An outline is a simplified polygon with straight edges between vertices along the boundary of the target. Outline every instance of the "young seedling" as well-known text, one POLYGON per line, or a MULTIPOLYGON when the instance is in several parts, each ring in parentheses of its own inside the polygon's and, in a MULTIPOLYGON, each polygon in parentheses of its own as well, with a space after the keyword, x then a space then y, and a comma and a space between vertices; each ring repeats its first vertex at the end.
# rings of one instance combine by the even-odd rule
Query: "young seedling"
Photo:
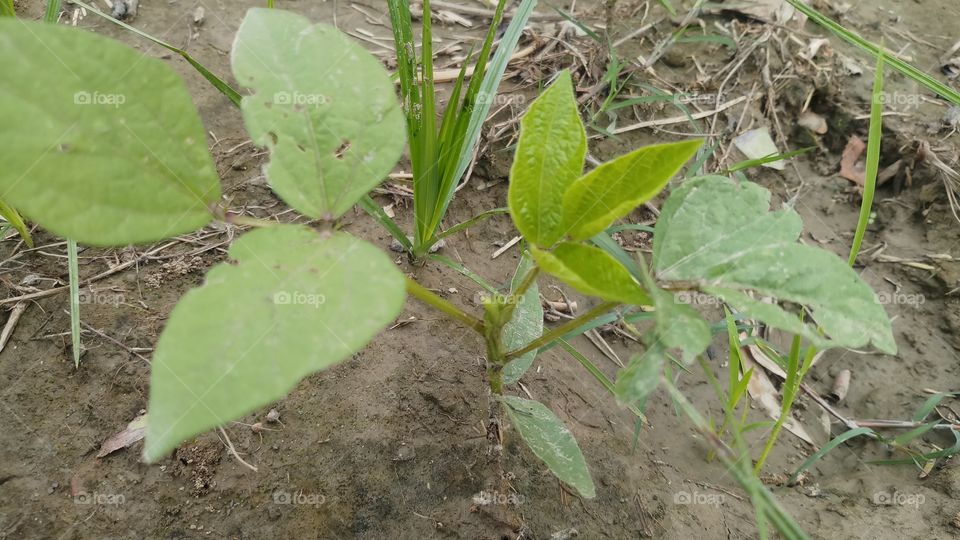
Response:
MULTIPOLYGON (((203 285, 187 293, 172 312, 153 357, 145 459, 157 462, 186 440, 282 399, 303 377, 348 359, 397 318, 407 293, 484 338, 489 389, 519 435, 556 476, 588 499, 597 493, 586 462, 572 434, 545 404, 511 395, 511 385, 522 377, 539 351, 596 319, 639 305, 656 307, 644 355, 635 358, 611 386, 623 404, 641 403, 661 382, 664 363, 675 352, 687 363, 707 349, 712 327, 694 310, 674 299, 676 290, 715 294, 744 315, 800 336, 819 347, 874 347, 887 353, 896 350, 888 319, 867 285, 835 255, 797 242, 803 224, 790 208, 769 212, 771 194, 760 186, 723 177, 698 177, 678 185, 666 202, 656 227, 652 265, 598 248, 611 225, 660 193, 702 144, 692 141, 646 146, 584 172, 586 137, 569 74, 564 71, 524 114, 507 196, 511 217, 530 248, 511 283, 509 295, 490 295, 480 316, 464 312, 402 274, 382 249, 338 229, 338 219, 366 197, 396 164, 404 148, 405 120, 389 75, 372 56, 333 27, 276 9, 251 9, 240 27, 231 57, 234 76, 247 91, 240 104, 250 137, 271 154, 264 172, 274 191, 292 208, 318 222, 316 228, 278 223, 245 233, 232 244, 227 261, 212 268, 203 285), (542 272, 599 301, 581 316, 544 333, 535 287, 542 272), (816 318, 813 325, 752 294, 800 304, 816 318)), ((72 28, 0 21, 0 50, 19 50, 20 54, 0 55, 0 92, 11 98, 2 103, 5 169, 0 170, 0 193, 49 230, 89 245, 116 246, 154 241, 202 228, 214 220, 235 221, 222 205, 219 184, 200 121, 182 82, 166 65, 112 41, 72 28), (81 49, 97 62, 79 61, 67 68, 55 58, 81 49), (38 123, 35 110, 56 111, 38 123), (29 125, 31 138, 17 138, 29 125)), ((501 437, 498 407, 494 407, 490 432, 501 437)))
POLYGON ((465 60, 456 80, 449 100, 438 127, 436 120, 436 92, 434 80, 431 11, 429 0, 422 2, 422 32, 419 58, 416 53, 411 11, 408 0, 388 0, 387 4, 393 28, 401 95, 410 149, 409 155, 413 172, 414 232, 412 243, 374 204, 365 203, 364 208, 382 222, 414 259, 420 262, 447 235, 440 232, 441 224, 461 178, 472 160, 482 124, 485 120, 510 57, 536 4, 536 0, 524 0, 516 11, 492 59, 491 50, 507 4, 506 0, 499 0, 493 19, 474 63, 465 60))

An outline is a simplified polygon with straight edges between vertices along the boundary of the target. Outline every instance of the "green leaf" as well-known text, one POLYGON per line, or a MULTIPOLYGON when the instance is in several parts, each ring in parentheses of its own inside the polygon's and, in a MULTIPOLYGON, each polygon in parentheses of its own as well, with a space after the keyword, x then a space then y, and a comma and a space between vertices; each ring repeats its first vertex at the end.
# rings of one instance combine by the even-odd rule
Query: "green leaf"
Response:
POLYGON ((13 4, 13 0, 0 0, 0 16, 5 17, 14 17, 16 16, 13 4))
POLYGON ((563 219, 563 195, 571 184, 582 174, 586 150, 586 134, 578 112, 569 71, 563 71, 549 88, 535 100, 521 120, 521 131, 511 172, 508 199, 512 217, 518 229, 530 244, 548 248, 564 236, 563 219))
POLYGON ((837 347, 859 348, 870 344, 889 355, 895 353, 896 347, 889 319, 869 286, 837 256, 825 250, 797 243, 803 224, 798 214, 789 207, 769 213, 770 192, 750 182, 739 183, 724 177, 705 177, 687 181, 671 195, 664 207, 656 227, 654 246, 654 265, 658 280, 664 282, 679 281, 719 297, 746 315, 792 333, 803 335, 820 348, 837 347), (806 306, 816 319, 816 326, 807 324, 778 306, 749 297, 744 290, 806 306))
POLYGON ((542 403, 511 396, 501 396, 497 398, 504 404, 511 422, 537 457, 545 463, 557 478, 575 488, 584 498, 591 499, 595 497, 595 487, 581 451, 573 435, 559 419, 542 403))
POLYGON ((659 385, 665 361, 664 351, 659 344, 654 344, 642 355, 638 355, 632 358, 627 366, 618 373, 615 386, 615 394, 619 402, 625 404, 644 403, 649 396, 659 385))
POLYGON ((146 460, 155 462, 183 441, 283 398, 301 378, 350 358, 399 314, 405 298, 405 279, 387 255, 373 245, 341 232, 326 237, 304 226, 278 225, 246 233, 229 248, 230 262, 219 264, 210 271, 204 285, 187 293, 174 310, 158 344, 151 370, 150 416, 144 453, 146 460))
MULTIPOLYGON (((514 309, 511 320, 502 328, 502 342, 505 350, 510 351, 522 348, 541 336, 543 331, 543 309, 540 301, 539 288, 535 281, 521 297, 517 298, 513 294, 521 283, 526 275, 536 267, 529 253, 525 252, 522 257, 511 284, 511 301, 517 303, 514 309)), ((510 361, 502 370, 503 382, 507 384, 513 384, 519 381, 522 376, 531 366, 536 356, 538 351, 531 351, 510 361)))
POLYGON ((264 171, 272 187, 283 200, 303 214, 320 219, 334 219, 342 215, 382 180, 397 162, 404 147, 404 119, 388 73, 373 56, 334 27, 326 24, 311 24, 306 18, 293 13, 265 8, 250 9, 239 29, 232 57, 233 71, 240 84, 255 91, 254 95, 244 97, 241 105, 246 126, 256 144, 267 147, 272 156, 264 171))
POLYGON ((702 144, 701 139, 682 142, 647 146, 603 164, 573 183, 563 196, 563 214, 564 228, 573 240, 584 240, 606 229, 613 221, 626 215, 638 206, 656 196, 688 160, 694 156, 702 144))
POLYGON ((531 248, 534 257, 541 268, 582 293, 601 298, 608 301, 639 305, 650 305, 651 301, 646 293, 627 270, 610 255, 601 249, 583 244, 571 243, 561 243, 552 251, 544 251, 531 248))
POLYGON ((206 134, 182 79, 161 61, 147 57, 118 42, 66 26, 0 18, 0 62, 0 118, 0 138, 7 141, 0 150, 0 197, 55 234, 89 245, 104 246, 149 242, 196 230, 212 220, 211 210, 220 199, 219 179, 206 145, 206 134), (77 55, 78 50, 97 53, 77 55))

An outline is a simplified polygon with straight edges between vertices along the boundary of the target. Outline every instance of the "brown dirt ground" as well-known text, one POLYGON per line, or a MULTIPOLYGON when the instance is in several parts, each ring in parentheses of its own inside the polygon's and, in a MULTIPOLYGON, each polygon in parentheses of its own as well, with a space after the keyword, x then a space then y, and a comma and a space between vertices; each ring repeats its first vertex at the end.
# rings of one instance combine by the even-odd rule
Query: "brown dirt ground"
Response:
MULTIPOLYGON (((382 334, 352 361, 309 378, 275 406, 283 423, 259 434, 238 423, 227 427, 234 444, 260 471, 255 474, 234 461, 214 434, 203 435, 157 466, 140 463, 138 445, 97 460, 100 443, 120 430, 146 406, 150 367, 128 349, 141 347, 146 358, 178 296, 202 281, 204 269, 223 258, 224 245, 195 255, 196 249, 229 240, 226 232, 208 228, 202 241, 188 237, 159 255, 95 285, 97 302, 82 307, 86 330, 84 363, 75 371, 71 358, 66 294, 55 295, 30 304, 0 360, 0 538, 572 538, 757 538, 752 507, 721 465, 704 461, 706 448, 662 392, 652 397, 647 410, 651 423, 633 449, 633 420, 575 363, 555 350, 542 354, 524 382, 530 393, 556 411, 577 437, 598 484, 598 499, 586 502, 568 494, 524 446, 509 438, 505 463, 516 504, 477 508, 472 498, 489 484, 482 427, 486 407, 480 341, 411 300, 399 319, 417 319, 382 334), (681 504, 685 493, 706 504, 681 504), (281 504, 288 495, 305 504, 281 504)), ((924 389, 957 391, 960 314, 956 293, 960 272, 957 262, 923 259, 932 253, 960 256, 958 227, 931 172, 920 164, 909 186, 903 173, 879 193, 866 248, 884 242, 884 254, 933 264, 933 271, 866 258, 862 276, 879 291, 924 295, 921 305, 888 305, 901 352, 893 357, 832 351, 815 367, 810 384, 825 395, 839 369, 854 371, 849 396, 837 408, 849 418, 909 418, 925 399, 924 389)), ((851 133, 864 137, 872 66, 862 55, 835 40, 810 63, 793 58, 820 30, 808 25, 791 40, 785 30, 767 52, 774 76, 787 65, 778 48, 785 47, 798 65, 776 81, 776 112, 794 148, 809 144, 791 128, 811 91, 811 109, 829 118, 831 132, 816 141, 821 147, 784 171, 754 170, 748 174, 785 201, 795 195, 807 228, 804 239, 846 256, 856 219, 859 199, 836 173, 844 144, 851 133), (840 73, 838 52, 856 59, 865 69, 861 78, 840 73)), ((960 531, 953 523, 960 509, 960 468, 948 459, 922 479, 916 467, 868 464, 889 454, 874 443, 854 443, 838 449, 814 467, 805 487, 770 487, 813 538, 948 538, 960 531), (877 504, 877 493, 897 493, 897 505, 877 504)), ((226 192, 235 205, 265 217, 285 210, 264 184, 259 168, 265 157, 248 144, 239 113, 180 58, 90 15, 80 25, 162 58, 186 79, 208 131, 226 192)), ((955 0, 882 1, 852 6, 843 21, 936 73, 942 56, 956 40, 960 9, 955 0)), ((142 0, 135 26, 188 49, 216 73, 229 74, 228 50, 246 8, 261 2, 142 0), (205 7, 206 22, 197 28, 190 21, 197 5, 205 7)), ((38 230, 38 249, 9 262, 17 239, 0 242, 0 279, 4 298, 23 293, 13 287, 26 281, 41 290, 66 282, 67 269, 60 240, 38 230)), ((911 157, 919 139, 956 154, 957 137, 927 132, 948 110, 941 102, 908 102, 888 108, 906 115, 887 117, 883 165, 911 157)), ((716 94, 719 82, 710 76, 734 58, 722 45, 680 44, 655 66, 658 84, 716 94)), ((508 218, 501 216, 453 239, 445 253, 495 282, 505 282, 517 261, 516 249, 493 261, 489 254, 516 235, 508 218)), ((485 152, 470 185, 454 201, 448 225, 505 203, 508 151, 485 152)), ((357 2, 375 16, 369 19, 346 2, 279 2, 278 6, 350 30, 361 27, 378 36, 389 37, 383 6, 374 2, 357 2)), ((735 130, 772 124, 771 105, 760 95, 700 126, 717 130, 725 147, 735 130)), ((462 276, 435 265, 415 269, 398 259, 402 268, 457 303, 471 308, 476 286, 462 276)), ((645 143, 693 134, 686 123, 590 143, 599 160, 645 143)), ((567 54, 540 65, 525 64, 505 87, 531 97, 540 79, 573 58, 567 54)), ((791 472, 812 449, 785 433, 766 469, 771 474, 791 472)), ((747 60, 725 89, 726 97, 747 96, 755 83, 763 94, 761 53, 747 60)), ((87 277, 143 252, 139 250, 83 251, 80 272, 87 277)), ((702 411, 719 415, 718 404, 701 373, 679 378, 679 386, 702 411)), ((669 19, 622 46, 622 54, 648 54, 673 27, 669 19)), ((611 29, 616 38, 639 26, 645 2, 623 0, 611 29)), ((359 212, 348 217, 345 229, 387 248, 390 238, 359 212)), ((827 440, 818 406, 803 399, 796 412, 820 444, 827 440)), ((593 25, 606 20, 599 2, 579 1, 575 12, 593 25)), ((889 91, 909 96, 929 95, 897 74, 888 76, 889 91)), ((576 344, 612 377, 618 368, 582 337, 576 344)), ((39 19, 43 1, 17 1, 22 18, 39 19)), ((397 219, 409 226, 409 200, 382 196, 382 203, 398 202, 397 219)), ((637 346, 606 335, 621 359, 637 352, 637 346)), ((438 25, 438 37, 447 41, 465 33, 458 26, 438 25)), ((642 120, 677 115, 674 109, 639 110, 642 120)), ((731 23, 730 13, 703 16, 706 27, 731 23)), ((765 27, 740 19, 736 31, 755 35, 765 27)), ((948 446, 951 441, 939 435, 927 437, 922 447, 948 446)), ((247 424, 265 420, 266 409, 242 420, 247 424)), ((648 20, 665 16, 652 0, 648 20)), ((590 54, 588 40, 572 40, 590 54)), ((724 165, 741 159, 734 150, 724 165)), ((722 374, 723 354, 713 361, 722 374)))

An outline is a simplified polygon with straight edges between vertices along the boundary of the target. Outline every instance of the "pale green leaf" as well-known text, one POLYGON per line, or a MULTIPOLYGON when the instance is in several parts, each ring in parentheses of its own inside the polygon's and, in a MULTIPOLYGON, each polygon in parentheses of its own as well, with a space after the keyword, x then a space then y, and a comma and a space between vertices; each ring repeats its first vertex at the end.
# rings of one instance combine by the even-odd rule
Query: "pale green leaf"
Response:
POLYGON ((839 258, 828 251, 797 243, 803 224, 795 211, 788 208, 769 213, 770 192, 750 182, 739 183, 724 177, 705 177, 686 182, 668 198, 656 227, 654 247, 654 267, 659 281, 677 281, 695 285, 701 290, 721 297, 737 309, 772 326, 803 335, 819 346, 859 348, 871 344, 881 351, 893 354, 896 348, 889 319, 869 286, 839 258), (805 306, 812 312, 816 325, 805 324, 779 307, 750 297, 742 291, 754 291, 761 297, 767 296, 805 306))
POLYGON ((627 366, 618 373, 615 386, 615 394, 619 402, 626 404, 645 403, 649 396, 659 385, 665 361, 664 352, 659 344, 655 344, 642 355, 638 355, 632 358, 627 366))
POLYGON ((563 195, 571 184, 582 174, 586 150, 586 134, 578 112, 569 71, 562 71, 555 82, 533 103, 521 119, 519 140, 511 171, 508 199, 512 217, 518 229, 530 244, 548 248, 564 236, 563 219, 563 195))
POLYGON ((212 219, 211 209, 220 201, 219 178, 207 148, 205 131, 183 81, 162 61, 147 57, 121 43, 72 27, 0 18, 0 138, 7 142, 0 149, 0 197, 31 219, 56 234, 88 245, 107 246, 154 241, 200 228, 212 219))
POLYGON ((552 251, 543 251, 531 247, 535 260, 541 268, 582 293, 601 298, 608 301, 639 305, 650 305, 650 299, 627 269, 606 252, 596 247, 575 243, 561 243, 552 251))
POLYGON ((405 143, 404 119, 389 74, 371 54, 334 27, 326 24, 312 24, 304 17, 287 11, 254 8, 249 10, 238 32, 232 56, 233 71, 240 84, 253 90, 254 95, 244 97, 241 105, 248 130, 256 143, 271 150, 271 160, 264 170, 270 185, 283 200, 303 214, 316 218, 331 219, 339 217, 384 179, 399 159, 405 143))
POLYGON ((573 240, 584 240, 602 231, 615 221, 658 194, 689 159, 694 156, 702 144, 701 139, 681 142, 646 146, 601 165, 573 183, 563 196, 563 218, 565 231, 573 240))
POLYGON ((542 403, 511 396, 500 396, 499 400, 504 404, 511 422, 535 455, 543 461, 557 478, 575 488, 584 498, 591 499, 596 496, 594 484, 579 446, 569 429, 542 403))
MULTIPOLYGON (((510 301, 516 303, 511 319, 504 327, 502 331, 502 343, 506 351, 517 350, 525 346, 542 335, 543 327, 543 308, 540 301, 539 288, 535 281, 522 296, 516 297, 513 293, 521 283, 528 272, 534 269, 535 265, 529 253, 525 252, 522 257, 512 281, 510 301)), ((502 370, 503 382, 507 384, 515 384, 531 366, 538 352, 531 351, 510 361, 502 370)))
POLYGON ((154 462, 185 440, 281 399, 305 376, 349 358, 392 321, 400 311, 405 297, 404 277, 388 256, 371 244, 341 232, 326 237, 304 226, 279 225, 248 232, 230 247, 230 261, 212 268, 204 285, 187 293, 175 308, 157 346, 152 365, 148 431, 144 456, 154 462))

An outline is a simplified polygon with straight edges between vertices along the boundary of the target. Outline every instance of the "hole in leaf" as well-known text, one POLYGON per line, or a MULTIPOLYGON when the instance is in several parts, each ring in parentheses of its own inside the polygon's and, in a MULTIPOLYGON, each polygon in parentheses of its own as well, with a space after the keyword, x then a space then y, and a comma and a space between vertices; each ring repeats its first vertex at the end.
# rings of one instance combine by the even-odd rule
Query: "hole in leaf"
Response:
POLYGON ((343 159, 344 154, 348 151, 351 145, 350 141, 345 139, 341 143, 337 149, 334 154, 337 159, 343 159))

